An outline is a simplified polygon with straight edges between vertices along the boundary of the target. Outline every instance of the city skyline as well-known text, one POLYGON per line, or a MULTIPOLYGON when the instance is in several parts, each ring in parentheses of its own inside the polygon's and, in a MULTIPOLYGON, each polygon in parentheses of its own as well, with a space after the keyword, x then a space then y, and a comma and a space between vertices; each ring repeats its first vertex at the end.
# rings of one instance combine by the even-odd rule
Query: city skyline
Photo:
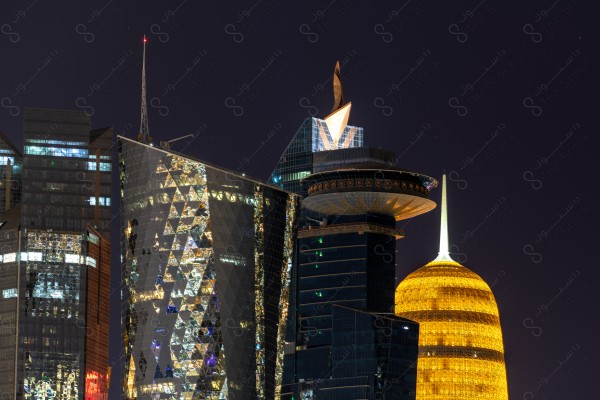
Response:
MULTIPOLYGON (((453 200, 451 253, 460 263, 477 266, 477 272, 490 284, 498 301, 504 334, 509 392, 515 398, 586 396, 592 394, 593 333, 599 322, 590 307, 598 273, 590 263, 597 196, 588 182, 589 158, 593 150, 591 85, 593 56, 589 44, 591 15, 586 4, 575 1, 561 3, 548 12, 550 5, 540 1, 520 6, 518 11, 504 3, 437 5, 422 1, 404 7, 363 6, 351 1, 338 1, 326 10, 319 4, 296 5, 292 13, 275 1, 226 8, 199 2, 170 6, 151 5, 137 18, 141 2, 98 2, 76 9, 52 10, 53 1, 6 7, 1 39, 9 61, 2 68, 0 128, 13 143, 19 143, 25 107, 59 108, 93 112, 94 129, 113 125, 115 133, 134 138, 139 130, 141 35, 148 33, 147 67, 149 127, 156 143, 195 132, 194 138, 172 144, 174 149, 265 181, 299 125, 307 116, 325 117, 331 107, 330 68, 340 59, 345 95, 354 105, 349 125, 363 126, 369 134, 366 145, 395 149, 399 163, 439 179, 445 169, 453 200), (45 14, 64 22, 56 27, 45 14), (571 329, 585 321, 586 330, 571 329)), ((397 263, 397 282, 426 262, 437 247, 437 210, 407 224, 398 224, 408 235, 396 244, 399 254, 411 254, 397 263)), ((118 299, 119 287, 113 284, 111 299, 118 299)), ((112 364, 120 358, 111 352, 112 364)), ((112 217, 119 219, 115 204, 112 217)))

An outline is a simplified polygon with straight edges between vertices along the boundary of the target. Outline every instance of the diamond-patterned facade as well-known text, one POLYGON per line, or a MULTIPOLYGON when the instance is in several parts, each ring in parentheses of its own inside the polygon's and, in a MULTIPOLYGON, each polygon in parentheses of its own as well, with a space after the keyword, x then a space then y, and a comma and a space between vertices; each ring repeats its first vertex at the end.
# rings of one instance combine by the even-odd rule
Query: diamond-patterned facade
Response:
POLYGON ((290 277, 298 200, 296 196, 186 157, 121 138, 119 138, 122 206, 123 210, 124 281, 128 300, 123 309, 126 366, 124 388, 126 398, 173 399, 268 399, 279 398, 284 346, 284 324, 288 309, 290 277))

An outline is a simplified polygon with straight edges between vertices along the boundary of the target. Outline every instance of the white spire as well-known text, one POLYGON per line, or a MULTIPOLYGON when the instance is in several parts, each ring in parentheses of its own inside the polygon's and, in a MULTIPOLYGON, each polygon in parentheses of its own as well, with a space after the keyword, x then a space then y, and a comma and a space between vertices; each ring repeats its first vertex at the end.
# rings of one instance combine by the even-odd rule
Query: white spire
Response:
POLYGON ((146 44, 147 40, 144 34, 143 41, 143 51, 142 74, 142 82, 141 105, 141 115, 140 130, 138 134, 138 141, 148 144, 152 140, 149 133, 148 120, 146 98, 146 90, 145 67, 145 60, 146 44))
POLYGON ((446 180, 446 176, 444 173, 442 180, 442 188, 441 211, 440 241, 439 252, 437 258, 433 261, 455 261, 450 257, 449 250, 448 228, 447 207, 446 180))

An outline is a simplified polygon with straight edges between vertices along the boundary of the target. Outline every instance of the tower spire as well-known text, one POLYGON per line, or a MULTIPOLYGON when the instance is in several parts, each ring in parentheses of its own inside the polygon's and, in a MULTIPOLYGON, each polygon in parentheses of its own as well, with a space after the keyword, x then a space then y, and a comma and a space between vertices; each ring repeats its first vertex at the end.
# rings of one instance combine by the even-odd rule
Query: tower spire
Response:
POLYGON ((333 80, 334 104, 331 113, 333 113, 344 105, 343 93, 342 88, 340 68, 339 60, 337 62, 334 71, 333 80))
POLYGON ((433 261, 455 261, 450 257, 449 250, 448 227, 447 208, 446 180, 446 175, 443 173, 442 184, 441 214, 440 239, 439 252, 437 258, 433 261))
POLYGON ((146 144, 151 142, 151 138, 149 132, 146 97, 146 90, 145 67, 145 58, 147 38, 144 34, 143 41, 143 51, 142 74, 142 81, 141 104, 141 117, 140 128, 137 139, 138 141, 146 144))
POLYGON ((326 124, 333 142, 333 148, 338 148, 339 141, 348 123, 351 107, 351 102, 346 104, 344 103, 341 79, 340 74, 340 64, 338 60, 334 69, 333 80, 333 85, 334 103, 332 111, 328 116, 324 118, 326 124))

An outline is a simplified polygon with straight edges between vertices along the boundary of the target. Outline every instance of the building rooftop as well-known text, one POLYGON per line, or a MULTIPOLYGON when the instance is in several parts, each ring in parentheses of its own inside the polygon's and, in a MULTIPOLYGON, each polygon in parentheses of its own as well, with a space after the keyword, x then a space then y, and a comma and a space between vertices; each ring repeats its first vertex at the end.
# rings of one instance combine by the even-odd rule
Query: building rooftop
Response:
POLYGON ((250 177, 237 171, 235 171, 207 162, 196 157, 177 152, 170 149, 166 150, 155 146, 143 143, 133 139, 128 138, 123 136, 117 135, 117 140, 124 140, 138 145, 143 146, 156 151, 162 152, 169 155, 173 155, 181 157, 204 164, 214 169, 237 176, 260 185, 281 191, 299 197, 299 195, 293 192, 288 191, 282 188, 260 180, 256 178, 250 177))

